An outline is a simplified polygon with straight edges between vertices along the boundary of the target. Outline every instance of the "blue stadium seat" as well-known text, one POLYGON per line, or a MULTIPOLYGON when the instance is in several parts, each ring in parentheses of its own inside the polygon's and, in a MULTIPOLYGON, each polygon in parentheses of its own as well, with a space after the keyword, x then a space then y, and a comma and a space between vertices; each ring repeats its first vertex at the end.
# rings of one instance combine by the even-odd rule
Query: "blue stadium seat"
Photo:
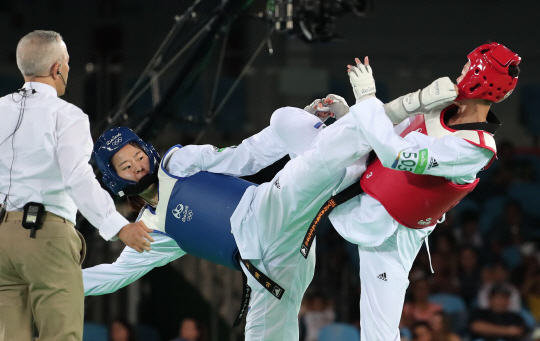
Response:
POLYGON ((459 296, 452 294, 442 293, 430 295, 429 300, 430 302, 437 303, 441 305, 443 309, 443 312, 447 314, 449 318, 452 330, 458 333, 463 333, 467 325, 467 321, 468 315, 466 304, 464 300, 459 296))
POLYGON ((534 136, 540 136, 540 115, 538 115, 538 109, 540 102, 540 84, 531 84, 529 85, 525 85, 521 90, 521 101, 520 105, 521 109, 520 111, 521 121, 526 129, 534 136))
POLYGON ((526 162, 532 165, 533 166, 537 184, 538 183, 540 183, 540 156, 533 154, 520 154, 515 156, 515 160, 518 162, 526 162))
POLYGON ((108 341, 109 337, 108 333, 108 329, 105 325, 97 323, 89 322, 84 322, 83 337, 83 341, 108 341))
POLYGON ((400 334, 402 339, 412 340, 412 332, 406 327, 401 327, 400 330, 400 334))
POLYGON ((429 297, 429 301, 431 302, 440 304, 443 308, 443 311, 448 314, 452 314, 461 312, 466 310, 466 305, 463 299, 459 296, 453 294, 441 293, 437 293, 439 294, 434 294, 429 297))
POLYGON ((325 326, 320 329, 319 334, 318 341, 333 341, 337 340, 344 341, 357 341, 361 338, 358 330, 352 326, 347 324, 341 323, 333 323, 325 326))
POLYGON ((462 214, 464 212, 470 210, 477 212, 481 211, 480 210, 480 207, 477 201, 467 197, 465 197, 452 209, 456 210, 458 212, 458 216, 462 214))
POLYGON ((536 217, 540 217, 540 207, 538 199, 538 195, 540 192, 540 185, 533 183, 517 183, 510 186, 508 190, 508 193, 511 198, 519 201, 522 207, 524 212, 532 216, 536 217))
POLYGON ((522 263, 522 255, 519 246, 513 245, 510 246, 505 248, 502 252, 502 259, 506 265, 510 270, 514 269, 522 263))
POLYGON ((519 313, 520 315, 523 319, 529 329, 529 330, 533 330, 536 326, 536 321, 534 317, 531 313, 531 312, 524 308, 522 308, 519 313))
POLYGON ((492 197, 485 201, 483 207, 482 212, 480 218, 480 229, 482 234, 488 234, 492 230, 495 219, 499 218, 499 214, 500 215, 504 214, 504 207, 508 201, 508 197, 500 195, 492 197))
POLYGON ((135 332, 139 340, 150 341, 162 341, 160 337, 159 332, 153 327, 149 325, 142 324, 138 324, 140 325, 135 326, 135 332))

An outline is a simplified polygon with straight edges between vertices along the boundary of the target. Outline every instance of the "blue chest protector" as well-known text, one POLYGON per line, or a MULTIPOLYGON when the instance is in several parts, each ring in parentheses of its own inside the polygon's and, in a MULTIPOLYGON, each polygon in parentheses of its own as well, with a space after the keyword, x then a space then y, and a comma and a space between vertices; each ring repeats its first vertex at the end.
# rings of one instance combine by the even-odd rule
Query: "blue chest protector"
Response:
POLYGON ((180 248, 187 253, 223 266, 242 271, 236 257, 238 250, 234 237, 231 230, 230 218, 238 205, 246 189, 254 184, 245 180, 225 175, 206 172, 200 172, 192 176, 183 178, 174 177, 178 179, 172 190, 167 207, 165 226, 165 232, 176 241, 180 248))

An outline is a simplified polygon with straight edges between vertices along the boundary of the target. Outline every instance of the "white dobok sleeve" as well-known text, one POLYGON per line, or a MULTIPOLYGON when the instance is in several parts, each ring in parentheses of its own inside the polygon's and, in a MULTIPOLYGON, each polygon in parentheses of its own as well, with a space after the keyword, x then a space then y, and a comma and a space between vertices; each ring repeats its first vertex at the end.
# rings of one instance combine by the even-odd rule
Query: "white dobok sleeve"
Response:
POLYGON ((116 240, 118 232, 130 222, 117 212, 113 201, 109 194, 102 188, 96 178, 92 168, 89 163, 92 151, 93 143, 91 138, 88 117, 79 109, 73 106, 68 106, 69 110, 60 111, 56 151, 59 165, 67 194, 71 197, 82 214, 94 226, 99 229, 100 235, 106 240, 116 240))
POLYGON ((251 175, 272 164, 285 156, 288 152, 282 142, 275 135, 269 126, 260 132, 244 140, 240 145, 224 148, 218 148, 211 145, 190 145, 182 148, 174 153, 171 157, 167 165, 168 171, 174 175, 184 177, 193 175, 201 171, 224 174, 238 177, 251 175))
MULTIPOLYGON (((394 130, 392 122, 382 111, 367 112, 363 111, 356 116, 359 128, 385 167, 421 174, 445 177, 456 183, 469 183, 474 181, 477 173, 489 162, 493 155, 491 151, 474 145, 456 136, 445 136, 441 138, 435 138, 414 131, 401 138, 394 130)), ((358 111, 362 108, 357 105, 351 107, 351 111, 358 111)))
POLYGON ((159 233, 149 233, 155 240, 152 244, 152 251, 140 253, 127 246, 116 261, 111 264, 102 264, 89 268, 83 269, 83 280, 85 296, 94 295, 101 295, 114 292, 134 282, 156 267, 160 267, 185 255, 184 251, 180 249, 174 240, 167 236, 159 233))

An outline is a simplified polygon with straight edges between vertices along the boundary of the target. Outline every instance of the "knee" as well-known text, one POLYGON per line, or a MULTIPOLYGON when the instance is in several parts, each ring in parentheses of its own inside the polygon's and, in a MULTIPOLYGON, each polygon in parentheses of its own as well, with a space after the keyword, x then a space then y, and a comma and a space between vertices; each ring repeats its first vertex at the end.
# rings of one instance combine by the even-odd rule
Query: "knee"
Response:
POLYGON ((270 121, 270 125, 272 130, 276 136, 283 140, 290 136, 294 136, 299 134, 303 134, 303 130, 310 128, 312 130, 314 125, 321 121, 315 116, 301 109, 292 107, 284 107, 276 110, 272 115, 270 121))
POLYGON ((288 107, 284 107, 276 110, 274 112, 271 117, 270 121, 270 125, 272 129, 276 134, 281 131, 285 128, 287 127, 287 123, 290 122, 293 114, 293 110, 289 110, 293 108, 288 107))

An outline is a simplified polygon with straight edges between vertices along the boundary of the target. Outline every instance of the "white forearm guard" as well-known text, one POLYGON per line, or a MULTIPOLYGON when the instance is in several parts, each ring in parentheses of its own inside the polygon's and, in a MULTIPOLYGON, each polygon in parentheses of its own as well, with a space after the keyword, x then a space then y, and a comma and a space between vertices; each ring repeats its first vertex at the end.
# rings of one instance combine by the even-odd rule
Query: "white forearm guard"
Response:
POLYGON ((428 86, 421 90, 400 97, 384 105, 385 112, 394 124, 398 124, 405 119, 421 113, 424 113, 436 107, 440 107, 443 108, 451 104, 457 96, 455 86, 447 76, 436 80, 428 86))

